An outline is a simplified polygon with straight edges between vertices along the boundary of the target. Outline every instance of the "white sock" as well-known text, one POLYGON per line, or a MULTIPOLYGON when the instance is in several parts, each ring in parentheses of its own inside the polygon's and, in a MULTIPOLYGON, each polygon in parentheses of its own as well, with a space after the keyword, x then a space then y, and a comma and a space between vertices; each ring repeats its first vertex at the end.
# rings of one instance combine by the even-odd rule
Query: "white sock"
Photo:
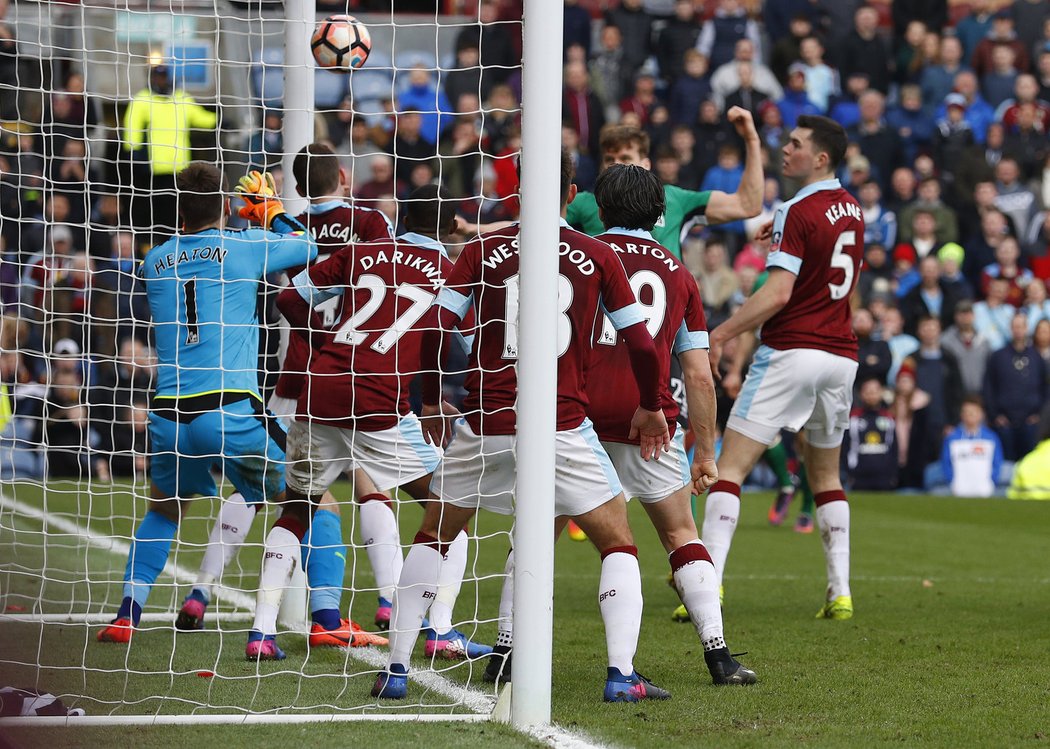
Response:
POLYGON ((701 535, 715 567, 718 586, 722 583, 727 558, 740 511, 740 491, 738 486, 729 482, 718 482, 709 493, 706 500, 704 521, 701 535))
POLYGON ((695 540, 680 547, 669 555, 677 591, 690 616, 703 645, 705 651, 725 647, 721 607, 719 602, 717 574, 701 541, 695 540))
POLYGON ((828 582, 827 601, 837 597, 851 595, 849 580, 850 550, 850 508, 847 500, 835 500, 816 506, 816 519, 820 530, 826 558, 828 582))
POLYGON ((402 572, 403 559, 396 516, 387 502, 375 500, 370 500, 360 505, 360 532, 375 578, 379 596, 387 600, 392 600, 394 589, 402 572))
POLYGON ((405 559, 399 583, 394 594, 389 636, 390 644, 388 664, 400 664, 407 667, 424 618, 434 598, 438 583, 439 571, 442 564, 442 556, 436 549, 424 544, 416 543, 411 548, 405 559))
POLYGON ((639 564, 636 554, 617 551, 607 555, 602 561, 599 594, 599 604, 606 636, 609 666, 616 668, 625 676, 634 673, 633 661, 639 637, 643 604, 639 564))
POLYGON ((504 572, 504 579, 500 598, 498 630, 496 645, 510 647, 513 643, 513 607, 514 585, 514 552, 511 548, 506 561, 504 572))
POLYGON ((434 601, 430 609, 430 626, 439 635, 445 634, 453 628, 452 613, 462 585, 467 560, 468 538, 465 531, 461 531, 451 544, 441 566, 438 587, 434 601))
POLYGON ((258 506, 254 504, 247 504, 240 493, 234 493, 220 503, 219 513, 211 530, 208 544, 205 550, 196 582, 193 587, 210 601, 214 593, 214 584, 220 580, 225 569, 237 553, 248 533, 254 520, 258 506))
POLYGON ((297 566, 301 566, 301 540, 293 532, 282 526, 273 526, 265 539, 264 557, 260 579, 253 629, 267 635, 276 634, 277 630, 276 622, 282 599, 290 581, 292 573, 297 566))

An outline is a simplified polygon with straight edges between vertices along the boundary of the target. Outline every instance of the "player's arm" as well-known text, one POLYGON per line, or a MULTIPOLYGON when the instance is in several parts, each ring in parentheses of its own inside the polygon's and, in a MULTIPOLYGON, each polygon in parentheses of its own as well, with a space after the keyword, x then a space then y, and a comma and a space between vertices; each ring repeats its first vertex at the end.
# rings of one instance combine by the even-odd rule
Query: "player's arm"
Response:
POLYGON ((734 399, 738 396, 742 385, 744 368, 757 345, 756 330, 742 332, 738 337, 737 344, 728 362, 726 370, 721 379, 721 385, 727 396, 734 399))
POLYGON ((687 349, 678 354, 685 388, 689 422, 695 438, 695 445, 691 476, 694 486, 694 493, 701 494, 714 484, 718 476, 715 457, 716 401, 714 382, 707 348, 697 348, 687 349))
POLYGON ((735 314, 712 331, 710 336, 711 350, 710 357, 712 370, 717 368, 721 355, 722 347, 729 341, 746 332, 754 331, 785 306, 790 299, 797 276, 794 272, 783 268, 773 267, 765 284, 750 296, 735 314))
POLYGON ((500 230, 509 226, 513 225, 514 221, 499 221, 487 223, 472 223, 461 217, 456 217, 456 233, 472 238, 490 232, 500 230))
POLYGON ((444 447, 452 437, 451 420, 459 414, 459 410, 444 400, 443 396, 441 372, 452 338, 453 331, 461 324, 461 316, 444 306, 436 306, 433 318, 434 324, 426 327, 421 337, 420 357, 422 373, 422 405, 420 417, 421 425, 425 439, 431 444, 444 447))
POLYGON ((744 108, 733 106, 727 113, 726 118, 732 123, 745 144, 745 157, 744 172, 737 192, 730 194, 720 191, 711 192, 705 212, 708 225, 724 223, 753 217, 761 213, 762 205, 764 175, 762 166, 761 143, 750 112, 744 108))
POLYGON ((629 439, 639 438, 642 458, 646 460, 658 459, 661 449, 665 452, 670 449, 670 438, 666 420, 661 407, 659 357, 652 338, 643 320, 618 330, 628 350, 632 371, 640 392, 639 406, 632 420, 629 439))
POLYGON ((470 315, 474 302, 470 281, 474 276, 475 259, 479 254, 479 246, 473 243, 464 249, 439 293, 432 310, 431 324, 424 327, 420 343, 421 386, 422 392, 421 425, 425 438, 433 445, 445 445, 451 436, 451 418, 458 415, 458 411, 443 400, 441 374, 454 329, 471 326, 462 324, 470 315))
POLYGON ((292 278, 290 284, 279 294, 276 302, 279 310, 288 322, 294 332, 304 339, 313 348, 318 350, 333 339, 333 333, 327 329, 320 314, 316 313, 316 307, 329 300, 343 295, 349 284, 348 264, 353 262, 353 254, 350 248, 345 248, 329 257, 322 262, 304 269, 292 278))
POLYGON ((245 204, 238 212, 241 217, 280 236, 269 238, 263 243, 264 251, 261 256, 262 273, 266 274, 309 263, 318 255, 318 249, 311 235, 299 221, 287 213, 277 192, 272 175, 267 172, 252 171, 240 179, 235 189, 245 204))

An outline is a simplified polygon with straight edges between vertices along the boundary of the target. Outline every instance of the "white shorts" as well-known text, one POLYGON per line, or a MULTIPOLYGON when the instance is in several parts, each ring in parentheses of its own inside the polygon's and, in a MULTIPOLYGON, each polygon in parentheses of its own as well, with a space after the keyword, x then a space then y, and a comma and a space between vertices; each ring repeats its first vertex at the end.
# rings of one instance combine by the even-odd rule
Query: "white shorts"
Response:
POLYGON ((317 496, 324 493, 341 474, 361 468, 382 493, 430 474, 439 465, 441 450, 425 441, 418 418, 413 413, 401 418, 397 426, 378 431, 352 430, 313 422, 294 421, 289 429, 287 440, 287 458, 289 463, 286 478, 288 487, 308 496, 317 496))
MULTIPOLYGON (((458 507, 487 510, 504 515, 513 514, 516 477, 515 435, 476 435, 464 418, 456 420, 453 439, 446 449, 441 464, 435 472, 430 488, 436 496, 458 507)), ((598 439, 590 421, 585 419, 576 429, 555 432, 555 515, 575 517, 584 514, 600 506, 621 493, 621 486, 610 460, 598 439)))
POLYGON ((764 345, 758 348, 740 393, 729 416, 727 427, 760 443, 772 445, 781 429, 797 432, 805 427, 808 443, 815 447, 828 449, 840 446, 849 421, 853 398, 853 386, 858 366, 857 362, 845 357, 814 349, 776 350, 764 345))
POLYGON ((683 430, 679 426, 671 442, 671 451, 660 454, 660 461, 646 461, 641 458, 639 446, 609 441, 602 442, 622 483, 624 492, 628 499, 637 498, 644 503, 660 501, 691 483, 690 466, 684 446, 683 430))
POLYGON ((278 396, 274 393, 270 398, 266 408, 275 416, 279 419, 286 429, 290 428, 291 424, 294 422, 297 410, 297 400, 278 396))

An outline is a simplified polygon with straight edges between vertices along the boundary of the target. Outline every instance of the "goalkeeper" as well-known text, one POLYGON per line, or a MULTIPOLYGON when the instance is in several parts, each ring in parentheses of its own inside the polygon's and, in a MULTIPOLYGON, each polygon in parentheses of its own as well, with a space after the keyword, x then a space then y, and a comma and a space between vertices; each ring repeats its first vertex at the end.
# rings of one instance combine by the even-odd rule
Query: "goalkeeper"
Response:
MULTIPOLYGON (((750 112, 740 107, 731 107, 726 114, 726 118, 745 142, 746 154, 743 177, 737 191, 731 194, 720 191, 692 191, 664 184, 665 210, 651 232, 655 241, 681 259, 680 241, 684 222, 693 217, 699 217, 705 225, 713 225, 754 217, 762 210, 763 178, 761 143, 750 112)), ((640 128, 628 125, 609 125, 602 129, 600 140, 603 170, 616 163, 651 168, 649 156, 650 140, 648 134, 640 128)), ((569 206, 566 219, 571 226, 592 236, 604 233, 605 228, 600 218, 594 193, 580 192, 569 206)))
MULTIPOLYGON (((123 599, 114 621, 98 632, 99 642, 129 642, 151 588, 165 565, 186 503, 195 495, 214 496, 218 494, 211 470, 219 467, 248 503, 284 499, 284 432, 265 419, 258 387, 258 325, 256 302, 259 284, 265 274, 308 263, 318 253, 313 241, 300 223, 285 213, 269 175, 253 172, 241 180, 237 189, 246 204, 239 214, 267 228, 235 232, 223 228, 230 208, 219 168, 200 161, 188 164, 176 177, 181 232, 147 252, 140 269, 152 315, 159 363, 149 422, 152 449, 150 507, 134 534, 125 571, 123 599)), ((265 650, 267 644, 259 642, 254 649, 265 650)))

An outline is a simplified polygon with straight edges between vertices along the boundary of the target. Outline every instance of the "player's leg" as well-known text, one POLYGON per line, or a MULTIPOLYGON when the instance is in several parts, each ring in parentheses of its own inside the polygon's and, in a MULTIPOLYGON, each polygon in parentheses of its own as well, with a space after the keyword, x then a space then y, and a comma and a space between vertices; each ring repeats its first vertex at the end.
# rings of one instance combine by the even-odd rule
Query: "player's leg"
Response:
MULTIPOLYGON (((284 655, 276 643, 277 618, 281 603, 296 567, 303 565, 312 588, 317 588, 320 596, 313 601, 335 597, 334 620, 339 623, 338 597, 342 587, 342 567, 336 564, 336 569, 326 576, 316 574, 317 560, 311 565, 315 572, 311 580, 308 554, 303 553, 309 530, 314 530, 313 548, 329 550, 338 561, 342 542, 338 516, 331 512, 333 524, 320 519, 317 528, 311 528, 313 512, 320 498, 342 470, 340 440, 326 433, 319 439, 312 438, 311 433, 318 430, 312 425, 296 422, 292 425, 297 441, 287 441, 288 453, 297 452, 299 459, 291 461, 290 474, 298 472, 299 480, 292 500, 285 495, 285 433, 277 423, 238 404, 233 404, 224 423, 227 455, 234 455, 225 460, 226 470, 234 484, 251 501, 269 500, 281 505, 281 513, 266 535, 254 622, 248 637, 246 655, 249 660, 283 659, 284 655)), ((321 606, 321 611, 330 613, 331 606, 321 606)))
POLYGON ((384 631, 389 629, 392 601, 395 586, 401 574, 403 559, 397 518, 392 506, 393 501, 388 493, 380 492, 366 472, 359 468, 353 473, 354 496, 359 508, 360 533, 375 579, 378 590, 378 602, 375 617, 376 628, 384 631))
POLYGON ((217 416, 212 413, 201 414, 188 423, 179 423, 173 410, 166 410, 164 417, 152 411, 149 416, 149 435, 153 453, 150 463, 150 499, 148 512, 134 533, 124 574, 124 594, 116 621, 99 632, 99 642, 127 642, 131 636, 131 626, 137 625, 150 590, 166 564, 182 512, 182 502, 177 498, 197 495, 214 496, 216 492, 215 483, 211 476, 212 459, 195 455, 212 455, 214 445, 198 442, 193 432, 193 423, 197 421, 215 422, 217 416))
POLYGON ((718 467, 719 479, 708 492, 702 536, 711 555, 721 584, 724 576, 726 561, 740 512, 740 488, 759 458, 778 437, 782 428, 797 432, 812 415, 816 399, 816 383, 808 354, 823 354, 804 350, 777 351, 765 346, 760 346, 727 422, 718 467))
POLYGON ((390 649, 386 670, 379 675, 372 689, 371 696, 393 699, 403 699, 407 693, 407 675, 412 653, 427 614, 436 596, 449 548, 462 529, 476 513, 476 509, 461 507, 436 500, 427 504, 422 524, 405 559, 400 580, 394 594, 390 631, 390 649))
MULTIPOLYGON (((492 652, 492 647, 474 642, 465 634, 453 627, 453 611, 461 589, 466 569, 468 552, 468 531, 463 527, 450 544, 445 554, 435 597, 429 609, 429 625, 426 630, 425 656, 430 657, 436 656, 454 660, 465 658, 475 659, 487 656, 492 652)), ((429 491, 432 473, 407 484, 404 488, 409 495, 423 503, 425 507, 433 501, 429 491)))
POLYGON ((99 642, 129 642, 134 628, 138 626, 143 608, 153 585, 166 564, 181 517, 181 502, 176 498, 168 498, 155 484, 151 484, 148 510, 136 529, 131 544, 125 569, 122 601, 113 622, 99 631, 97 638, 99 642))
POLYGON ((640 571, 636 548, 627 517, 626 502, 619 479, 589 420, 585 420, 578 428, 557 432, 555 448, 555 515, 572 517, 584 531, 602 557, 598 601, 606 635, 608 666, 604 697, 605 701, 632 702, 644 699, 668 699, 670 693, 656 686, 635 671, 634 662, 639 637, 643 604, 640 571))
POLYGON ((766 443, 745 435, 727 426, 723 439, 722 451, 718 461, 719 480, 710 488, 706 500, 702 536, 713 561, 719 586, 721 587, 727 558, 740 513, 741 486, 767 447, 766 443))
MULTIPOLYGON (((396 427, 374 432, 355 432, 354 460, 367 472, 380 491, 391 490, 399 486, 410 496, 423 503, 431 500, 430 486, 433 474, 441 459, 440 449, 428 443, 423 436, 420 422, 413 413, 401 418, 396 427)), ((431 604, 425 654, 453 659, 483 657, 491 652, 491 647, 474 643, 453 627, 452 612, 461 588, 467 560, 468 540, 466 531, 462 527, 445 552, 436 595, 431 604)))
POLYGON ((775 474, 778 484, 778 492, 768 514, 768 519, 771 525, 778 526, 782 524, 795 495, 798 481, 796 477, 792 475, 788 467, 788 458, 787 449, 783 439, 779 439, 765 451, 763 458, 775 474))
POLYGON ((151 483, 149 509, 136 529, 129 552, 125 571, 123 598, 113 623, 99 631, 97 638, 101 642, 128 642, 141 617, 142 609, 153 585, 166 564, 181 516, 182 506, 179 496, 188 497, 198 494, 214 496, 216 488, 210 473, 211 459, 196 457, 192 454, 197 447, 187 426, 151 412, 149 429, 153 455, 151 462, 151 483))
POLYGON ((818 618, 847 619, 853 615, 852 597, 849 581, 850 553, 850 507, 840 479, 840 447, 819 447, 810 442, 806 447, 806 467, 816 506, 816 519, 825 552, 828 581, 825 604, 818 613, 818 618))
POLYGON ((654 685, 635 671, 634 663, 640 631, 643 603, 640 572, 636 547, 627 521, 626 502, 622 492, 610 500, 591 510, 574 518, 601 555, 601 564, 598 600, 606 637, 608 670, 604 697, 606 701, 620 701, 633 702, 643 699, 668 699, 670 694, 654 685))
POLYGON ((679 594, 688 617, 695 626, 703 647, 705 662, 715 684, 747 684, 756 681, 755 674, 734 660, 726 647, 716 573, 709 554, 698 535, 691 504, 691 465, 684 447, 683 435, 679 429, 672 440, 671 450, 663 455, 659 461, 643 461, 636 446, 609 442, 605 446, 626 492, 639 500, 649 516, 668 555, 674 587, 679 594))
MULTIPOLYGON (((236 555, 248 534, 261 504, 246 502, 240 492, 235 492, 220 502, 220 508, 209 535, 196 580, 184 601, 176 618, 175 625, 178 630, 197 630, 203 628, 203 620, 214 591, 215 584, 221 579, 225 569, 236 555)), ((295 419, 296 401, 274 395, 267 406, 270 416, 279 419, 284 428, 295 419)))
POLYGON ((407 674, 410 657, 424 620, 436 595, 449 547, 480 507, 503 514, 513 514, 514 438, 508 435, 483 437, 475 433, 463 418, 455 423, 454 438, 446 450, 431 482, 432 496, 439 500, 427 503, 422 524, 405 559, 400 580, 394 595, 390 634, 390 653, 387 669, 378 676, 371 694, 376 697, 403 699, 407 693, 407 674))
MULTIPOLYGON (((506 559, 498 613, 498 627, 497 638, 482 678, 488 683, 505 683, 511 681, 512 676, 511 665, 511 655, 513 643, 513 609, 514 587, 514 549, 510 548, 506 559)), ((556 528, 555 541, 560 534, 561 528, 556 528)))
POLYGON ((175 620, 175 627, 179 630, 202 630, 205 613, 214 593, 214 586, 220 580, 226 568, 236 555, 248 534, 256 516, 259 505, 247 503, 239 492, 234 492, 228 498, 220 499, 220 508, 210 533, 195 583, 186 597, 175 620))
POLYGON ((800 466, 798 474, 799 484, 799 491, 802 496, 802 504, 794 526, 795 533, 809 534, 813 532, 814 525, 815 503, 814 496, 809 483, 805 463, 805 430, 796 434, 796 446, 800 460, 800 466))
MULTIPOLYGON (((349 623, 341 618, 340 602, 345 570, 345 553, 337 504, 330 504, 322 511, 320 504, 330 485, 350 464, 341 429, 296 420, 291 426, 287 438, 288 461, 287 492, 276 499, 281 505, 281 514, 266 536, 255 618, 249 637, 248 657, 271 658, 267 642, 275 639, 278 612, 296 565, 303 565, 310 587, 311 629, 310 646, 348 646, 353 639, 349 623)), ((284 483, 284 456, 278 444, 284 433, 270 421, 269 444, 275 458, 266 462, 280 478, 278 485, 284 483)), ((261 476, 242 476, 242 482, 258 486, 261 476)), ((244 466, 235 463, 235 470, 245 470, 244 466)), ((246 468, 250 471, 257 462, 246 468)))
POLYGON ((820 352, 827 362, 818 369, 822 374, 814 412, 806 424, 805 462, 816 505, 816 520, 820 530, 827 563, 828 585, 824 604, 817 614, 818 618, 849 619, 854 612, 849 582, 850 544, 850 509, 841 481, 840 451, 842 441, 848 422, 857 363, 848 359, 820 352))

